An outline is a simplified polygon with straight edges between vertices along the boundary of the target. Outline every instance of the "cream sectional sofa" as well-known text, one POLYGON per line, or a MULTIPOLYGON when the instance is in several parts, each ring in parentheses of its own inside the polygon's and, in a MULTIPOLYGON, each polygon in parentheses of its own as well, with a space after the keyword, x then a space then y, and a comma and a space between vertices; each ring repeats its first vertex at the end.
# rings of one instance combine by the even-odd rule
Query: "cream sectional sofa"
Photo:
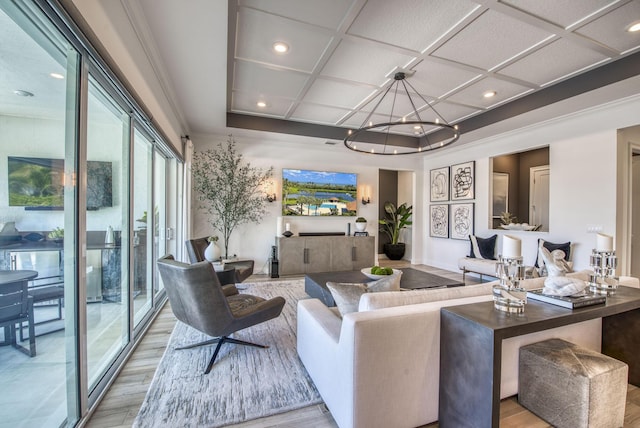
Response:
MULTIPOLYGON (((298 304, 297 329, 297 348, 299 356, 313 380, 330 412, 340 428, 415 427, 438 420, 440 308, 444 307, 492 300, 491 289, 495 282, 444 289, 368 293, 361 296, 358 312, 346 314, 342 320, 335 309, 328 308, 318 299, 301 300, 298 304)), ((502 399, 518 392, 518 350, 520 346, 553 337, 558 337, 599 352, 601 339, 601 320, 597 319, 507 340, 503 345, 501 395, 502 399)), ((526 289, 543 287, 544 278, 535 278, 521 282, 526 289)), ((638 279, 626 278, 625 284, 638 287, 638 279)), ((572 275, 586 279, 587 271, 572 275)))

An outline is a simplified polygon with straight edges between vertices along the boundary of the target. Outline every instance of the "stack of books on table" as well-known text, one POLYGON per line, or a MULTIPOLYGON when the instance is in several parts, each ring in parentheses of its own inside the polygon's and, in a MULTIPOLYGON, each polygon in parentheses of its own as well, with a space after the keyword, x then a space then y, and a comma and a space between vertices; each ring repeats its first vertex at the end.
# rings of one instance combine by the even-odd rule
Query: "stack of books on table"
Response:
POLYGON ((578 294, 570 296, 557 296, 542 293, 543 289, 541 288, 527 291, 527 298, 534 300, 545 302, 571 309, 606 303, 606 296, 602 295, 592 294, 584 291, 578 294))

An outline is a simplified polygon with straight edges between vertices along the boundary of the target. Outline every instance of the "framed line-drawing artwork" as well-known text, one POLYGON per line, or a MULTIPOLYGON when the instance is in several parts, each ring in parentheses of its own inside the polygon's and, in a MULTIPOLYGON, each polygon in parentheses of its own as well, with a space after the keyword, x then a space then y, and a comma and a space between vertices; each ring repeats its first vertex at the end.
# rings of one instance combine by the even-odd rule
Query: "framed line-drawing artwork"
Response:
POLYGON ((474 199, 475 197, 475 161, 471 161, 451 166, 450 174, 451 180, 451 191, 450 198, 452 201, 474 199))
POLYGON ((500 218, 502 214, 509 211, 508 201, 509 185, 509 173, 494 172, 492 179, 492 218, 500 218))
POLYGON ((430 206, 430 237, 449 238, 449 205, 445 204, 434 204, 430 206))
POLYGON ((450 237, 453 239, 467 240, 469 236, 474 234, 474 203, 459 203, 459 204, 450 204, 450 237))
POLYGON ((430 172, 430 201, 433 202, 449 201, 449 167, 444 167, 442 168, 432 169, 430 172))

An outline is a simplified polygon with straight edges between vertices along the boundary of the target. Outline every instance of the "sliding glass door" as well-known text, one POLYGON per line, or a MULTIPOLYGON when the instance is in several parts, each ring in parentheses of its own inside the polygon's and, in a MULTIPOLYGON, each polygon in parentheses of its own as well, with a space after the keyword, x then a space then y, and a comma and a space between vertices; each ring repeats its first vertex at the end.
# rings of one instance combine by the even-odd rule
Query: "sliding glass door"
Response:
POLYGON ((153 146, 149 138, 137 127, 134 132, 133 171, 133 217, 135 221, 133 244, 133 255, 134 271, 133 280, 134 302, 134 326, 138 325, 152 308, 152 293, 153 244, 154 234, 148 232, 153 229, 151 222, 153 216, 148 214, 154 212, 151 189, 153 166, 152 160, 153 152, 153 146))
POLYGON ((129 117, 110 95, 90 75, 88 96, 86 169, 80 176, 84 181, 86 176, 86 196, 85 200, 86 218, 87 273, 95 277, 97 286, 88 288, 86 309, 87 331, 87 367, 89 392, 93 389, 129 341, 129 265, 128 260, 129 214, 129 117))
POLYGON ((178 219, 180 162, 143 112, 73 24, 49 0, 13 0, 0 3, 0 134, 0 338, 0 427, 60 427, 80 424, 121 367, 148 324, 167 298, 155 270, 155 258, 175 249, 182 238, 174 233, 178 219))
POLYGON ((78 288, 77 273, 77 194, 76 169, 77 149, 79 54, 67 40, 32 5, 10 2, 0 2, 0 160, 0 317, 3 321, 0 335, 0 427, 58 427, 78 420, 80 412, 78 397, 78 331, 76 297, 78 288), (26 303, 28 297, 34 304, 21 306, 24 310, 12 310, 11 298, 26 303), (24 282, 28 286, 27 293, 16 292, 24 282))

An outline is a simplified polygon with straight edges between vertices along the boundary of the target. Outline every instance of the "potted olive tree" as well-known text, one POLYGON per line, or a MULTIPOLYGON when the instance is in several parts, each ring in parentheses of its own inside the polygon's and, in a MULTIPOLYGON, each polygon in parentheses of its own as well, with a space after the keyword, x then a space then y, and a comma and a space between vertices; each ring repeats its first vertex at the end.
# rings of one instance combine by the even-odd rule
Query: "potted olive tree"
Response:
POLYGON ((412 225, 411 217, 412 215, 412 207, 404 203, 397 207, 391 202, 386 202, 384 206, 385 214, 385 219, 379 220, 380 230, 388 235, 390 242, 383 245, 383 250, 386 256, 392 260, 400 260, 404 256, 406 247, 405 243, 399 242, 400 235, 400 231, 408 226, 412 225))
POLYGON ((198 208, 204 211, 211 226, 221 233, 224 246, 224 258, 229 259, 228 248, 231 234, 238 225, 245 223, 259 223, 266 212, 266 197, 263 190, 266 184, 271 178, 273 174, 273 167, 266 170, 254 167, 244 160, 242 155, 237 152, 234 139, 230 136, 226 144, 219 143, 216 149, 194 152, 192 167, 193 186, 197 199, 202 203, 198 208))

